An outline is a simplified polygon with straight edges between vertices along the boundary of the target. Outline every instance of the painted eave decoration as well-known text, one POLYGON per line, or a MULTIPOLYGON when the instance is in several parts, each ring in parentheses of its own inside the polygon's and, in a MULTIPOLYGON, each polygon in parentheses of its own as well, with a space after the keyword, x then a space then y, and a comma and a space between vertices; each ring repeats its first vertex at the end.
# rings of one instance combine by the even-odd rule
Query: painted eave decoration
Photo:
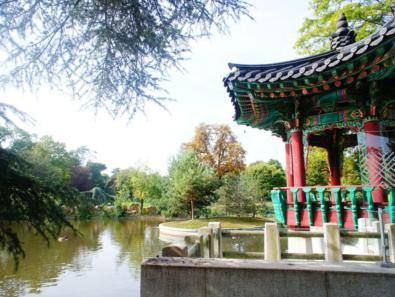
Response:
POLYGON ((285 122, 289 120, 284 116, 284 112, 293 113, 295 99, 303 100, 308 97, 316 96, 320 98, 341 92, 361 80, 381 80, 393 74, 395 66, 395 18, 387 23, 379 30, 373 34, 355 43, 355 33, 348 29, 347 21, 343 14, 339 19, 337 31, 332 35, 332 49, 327 52, 313 56, 285 62, 278 63, 257 65, 229 64, 231 71, 224 79, 224 84, 230 96, 235 109, 235 119, 238 123, 271 131, 278 135, 276 125, 280 122, 285 122))

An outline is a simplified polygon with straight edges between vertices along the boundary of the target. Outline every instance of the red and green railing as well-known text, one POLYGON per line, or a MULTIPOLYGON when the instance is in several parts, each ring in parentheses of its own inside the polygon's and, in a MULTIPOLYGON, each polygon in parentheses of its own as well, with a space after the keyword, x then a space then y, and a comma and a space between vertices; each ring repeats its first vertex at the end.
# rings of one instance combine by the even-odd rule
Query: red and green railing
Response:
POLYGON ((395 188, 389 188, 385 190, 385 197, 384 202, 378 203, 374 203, 372 193, 376 187, 368 186, 317 186, 315 187, 303 187, 275 188, 271 194, 276 220, 291 227, 301 227, 322 226, 323 223, 330 222, 334 222, 338 224, 340 228, 351 229, 358 229, 358 218, 377 218, 377 208, 382 208, 384 220, 389 223, 395 223, 395 188), (292 195, 287 195, 288 190, 292 195), (300 191, 304 194, 300 195, 300 191))

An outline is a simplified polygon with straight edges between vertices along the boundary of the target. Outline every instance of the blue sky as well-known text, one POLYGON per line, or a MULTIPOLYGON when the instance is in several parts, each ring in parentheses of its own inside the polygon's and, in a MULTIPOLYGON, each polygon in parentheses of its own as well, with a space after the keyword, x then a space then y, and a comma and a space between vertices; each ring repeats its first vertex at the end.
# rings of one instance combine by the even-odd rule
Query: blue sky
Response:
POLYGON ((222 83, 222 79, 229 71, 227 62, 254 64, 278 62, 298 58, 292 47, 297 38, 297 31, 304 19, 309 13, 307 0, 286 0, 276 1, 262 0, 249 2, 255 6, 250 10, 255 22, 246 18, 236 24, 231 24, 229 34, 223 35, 216 33, 209 39, 203 39, 193 43, 189 57, 182 65, 186 71, 181 73, 171 69, 170 80, 164 85, 175 100, 167 104, 167 111, 152 104, 147 104, 145 115, 139 114, 129 123, 123 118, 112 119, 104 111, 82 110, 80 101, 74 101, 61 93, 45 88, 35 95, 17 90, 8 90, 4 93, 0 93, 0 101, 10 103, 31 115, 36 121, 35 126, 22 126, 27 130, 40 136, 51 135, 58 141, 64 142, 70 150, 85 144, 96 153, 96 160, 105 163, 110 169, 134 166, 147 166, 166 175, 169 159, 177 153, 182 143, 191 139, 198 124, 204 122, 210 124, 229 124, 247 152, 247 163, 274 158, 284 164, 284 148, 281 140, 268 132, 238 125, 233 122, 233 107, 222 83))

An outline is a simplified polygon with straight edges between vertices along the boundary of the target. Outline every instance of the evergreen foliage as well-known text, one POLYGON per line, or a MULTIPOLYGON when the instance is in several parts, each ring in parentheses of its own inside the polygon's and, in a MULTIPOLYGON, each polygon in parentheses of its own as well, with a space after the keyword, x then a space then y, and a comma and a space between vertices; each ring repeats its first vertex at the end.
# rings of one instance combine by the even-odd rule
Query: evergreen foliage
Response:
POLYGON ((58 87, 84 101, 84 105, 96 108, 103 108, 113 115, 125 113, 131 118, 136 111, 142 111, 147 101, 162 104, 166 97, 161 87, 161 82, 166 78, 169 69, 181 67, 180 62, 185 59, 189 49, 189 42, 203 36, 209 36, 212 29, 226 30, 229 18, 235 21, 247 14, 248 4, 241 0, 187 1, 188 0, 143 1, 131 0, 127 1, 83 0, 20 0, 18 1, 0 1, 0 48, 6 55, 1 57, 0 87, 11 85, 19 87, 26 85, 34 89, 44 84, 58 87))
POLYGON ((51 180, 36 176, 34 166, 8 150, 0 148, 0 169, 2 173, 0 177, 0 247, 9 251, 14 257, 17 264, 19 257, 24 256, 23 247, 12 227, 13 221, 24 221, 49 242, 50 237, 56 238, 62 227, 67 226, 72 227, 70 223, 66 220, 62 206, 75 207, 79 193, 76 190, 65 184, 52 179, 51 180))
POLYGON ((0 169, 2 173, 0 177, 0 247, 9 251, 17 261, 24 255, 23 246, 11 226, 16 221, 26 222, 33 230, 44 237, 48 242, 51 237, 56 238, 62 228, 66 226, 72 227, 65 215, 71 214, 86 218, 91 217, 93 204, 98 204, 108 200, 109 194, 104 195, 105 190, 97 187, 91 189, 89 197, 82 195, 81 191, 74 182, 82 179, 76 176, 79 172, 76 168, 88 170, 88 184, 91 184, 89 168, 83 166, 83 160, 77 156, 83 156, 67 150, 65 144, 55 141, 51 137, 45 136, 37 140, 34 136, 20 129, 0 127, 0 169))
POLYGON ((195 212, 204 212, 206 206, 207 206, 216 199, 215 192, 218 186, 218 180, 212 167, 207 164, 200 161, 196 152, 189 150, 181 152, 177 157, 172 160, 169 170, 169 175, 167 195, 168 201, 168 214, 173 215, 186 215, 187 211, 193 220, 195 216, 195 212))

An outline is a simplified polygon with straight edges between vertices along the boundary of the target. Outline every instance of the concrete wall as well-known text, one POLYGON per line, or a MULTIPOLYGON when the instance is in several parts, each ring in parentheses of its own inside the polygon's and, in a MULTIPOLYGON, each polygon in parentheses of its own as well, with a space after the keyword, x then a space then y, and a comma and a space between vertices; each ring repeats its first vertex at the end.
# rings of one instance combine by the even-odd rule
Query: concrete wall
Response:
POLYGON ((211 259, 171 258, 152 258, 143 263, 141 275, 141 297, 245 297, 308 297, 370 297, 374 296, 387 297, 395 297, 395 268, 383 268, 376 264, 361 264, 341 263, 331 265, 320 262, 283 262, 272 263, 259 260, 211 259))

